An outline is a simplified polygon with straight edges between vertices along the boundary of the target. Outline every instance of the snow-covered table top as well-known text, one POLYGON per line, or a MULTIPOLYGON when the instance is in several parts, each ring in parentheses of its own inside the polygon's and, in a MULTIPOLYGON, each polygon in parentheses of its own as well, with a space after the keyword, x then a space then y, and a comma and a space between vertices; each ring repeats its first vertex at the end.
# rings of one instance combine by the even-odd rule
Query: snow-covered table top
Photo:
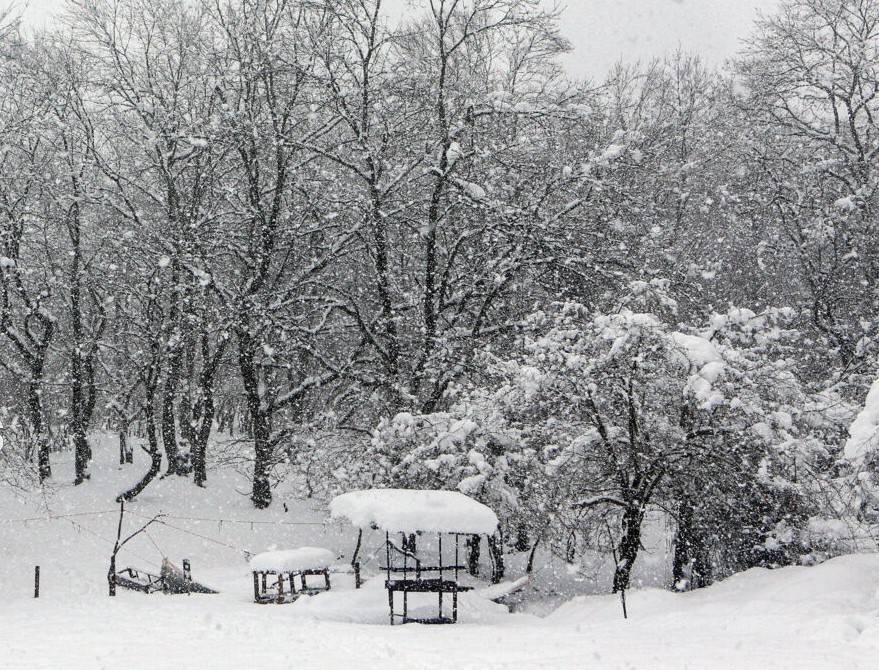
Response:
POLYGON ((478 534, 492 534, 497 530, 498 518, 490 508, 457 491, 390 489, 372 489, 345 493, 335 498, 329 506, 332 518, 345 518, 355 526, 363 528, 375 527, 392 532, 440 532, 478 534))
POLYGON ((251 559, 250 564, 251 570, 258 571, 294 572, 304 570, 322 570, 326 568, 336 560, 336 555, 327 549, 315 547, 302 547, 298 549, 270 551, 258 554, 251 559))

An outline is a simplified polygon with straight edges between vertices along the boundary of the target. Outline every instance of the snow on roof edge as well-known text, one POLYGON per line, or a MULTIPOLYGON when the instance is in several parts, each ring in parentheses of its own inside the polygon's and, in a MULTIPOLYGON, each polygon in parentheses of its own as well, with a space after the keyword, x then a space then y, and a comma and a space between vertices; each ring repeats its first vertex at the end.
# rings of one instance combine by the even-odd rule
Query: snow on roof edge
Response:
POLYGON ((328 549, 308 546, 289 550, 276 550, 263 552, 254 556, 250 561, 251 569, 257 571, 267 571, 290 572, 315 569, 323 569, 334 563, 336 559, 336 555, 328 549))
POLYGON ((350 491, 331 500, 330 507, 331 518, 346 518, 354 525, 362 528, 375 527, 391 532, 430 532, 480 534, 494 534, 499 524, 496 514, 485 505, 457 491, 436 490, 384 489, 350 491))

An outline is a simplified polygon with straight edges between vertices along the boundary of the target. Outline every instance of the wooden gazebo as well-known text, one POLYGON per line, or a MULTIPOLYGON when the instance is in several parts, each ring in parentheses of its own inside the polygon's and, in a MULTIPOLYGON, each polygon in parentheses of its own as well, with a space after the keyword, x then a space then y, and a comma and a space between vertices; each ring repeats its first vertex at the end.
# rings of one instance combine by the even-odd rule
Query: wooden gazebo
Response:
POLYGON ((469 589, 459 583, 459 573, 466 568, 460 564, 460 536, 491 535, 498 529, 498 518, 490 508, 457 491, 390 489, 374 489, 348 492, 334 499, 330 504, 331 517, 346 519, 359 529, 371 528, 385 531, 385 564, 380 568, 386 572, 385 587, 388 593, 390 623, 456 623, 458 614, 458 593, 469 589), (410 616, 409 593, 436 593, 438 598, 437 616, 433 617, 410 616), (419 555, 416 535, 433 534, 436 538, 435 560, 428 562, 419 555), (445 595, 451 598, 451 614, 444 609, 445 595), (396 610, 396 593, 402 594, 402 610, 396 610), (452 561, 444 554, 443 538, 446 538, 446 554, 454 547, 452 561), (399 544, 394 540, 399 533, 399 544))

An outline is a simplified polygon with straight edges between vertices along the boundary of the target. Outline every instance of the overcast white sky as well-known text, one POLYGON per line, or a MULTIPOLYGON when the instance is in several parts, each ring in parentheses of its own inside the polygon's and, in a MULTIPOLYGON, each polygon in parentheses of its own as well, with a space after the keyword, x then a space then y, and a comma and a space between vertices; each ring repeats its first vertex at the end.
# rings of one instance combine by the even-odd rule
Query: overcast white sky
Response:
MULTIPOLYGON (((758 11, 771 12, 776 0, 559 0, 564 9, 562 29, 574 46, 574 51, 565 61, 572 75, 579 76, 601 77, 615 61, 645 59, 673 51, 679 46, 688 51, 700 54, 708 63, 719 64, 736 52, 742 38, 748 35, 758 11)), ((28 24, 39 25, 49 21, 62 5, 64 0, 30 0, 25 15, 28 24)), ((386 0, 391 10, 405 7, 405 0, 386 0)), ((8 6, 13 0, 0 0, 0 6, 8 6)), ((15 4, 20 6, 29 0, 18 0, 15 4)))

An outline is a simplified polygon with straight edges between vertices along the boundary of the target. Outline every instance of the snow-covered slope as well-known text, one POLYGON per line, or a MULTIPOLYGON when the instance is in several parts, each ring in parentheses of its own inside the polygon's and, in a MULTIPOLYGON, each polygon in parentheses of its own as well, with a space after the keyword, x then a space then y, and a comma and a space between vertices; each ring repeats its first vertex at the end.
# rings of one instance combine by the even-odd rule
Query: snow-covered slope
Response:
MULTIPOLYGON (((323 503, 305 501, 257 513, 249 503, 243 481, 235 472, 212 473, 207 491, 195 490, 191 482, 175 479, 158 481, 130 506, 127 529, 163 510, 168 526, 155 525, 120 555, 120 564, 156 569, 163 554, 176 561, 189 557, 196 578, 222 591, 219 595, 147 596, 122 590, 114 600, 106 596, 106 570, 117 518, 112 497, 145 463, 118 469, 110 443, 101 443, 93 480, 78 488, 61 484, 45 499, 24 498, 7 490, 0 493, 0 668, 163 670, 167 668, 535 668, 780 668, 874 668, 879 650, 879 555, 841 557, 813 568, 750 571, 703 590, 680 595, 652 588, 628 593, 628 620, 623 620, 618 597, 580 596, 544 618, 513 613, 472 593, 461 598, 461 625, 387 627, 387 599, 371 555, 382 538, 366 533, 365 573, 373 578, 357 592, 350 574, 333 574, 333 591, 283 606, 252 604, 250 574, 244 552, 317 545, 350 556, 355 537, 351 526, 325 523, 327 513, 323 503), (42 566, 42 598, 32 599, 32 570, 35 563, 42 566)), ((56 470, 66 478, 68 464, 61 462, 56 470)))

